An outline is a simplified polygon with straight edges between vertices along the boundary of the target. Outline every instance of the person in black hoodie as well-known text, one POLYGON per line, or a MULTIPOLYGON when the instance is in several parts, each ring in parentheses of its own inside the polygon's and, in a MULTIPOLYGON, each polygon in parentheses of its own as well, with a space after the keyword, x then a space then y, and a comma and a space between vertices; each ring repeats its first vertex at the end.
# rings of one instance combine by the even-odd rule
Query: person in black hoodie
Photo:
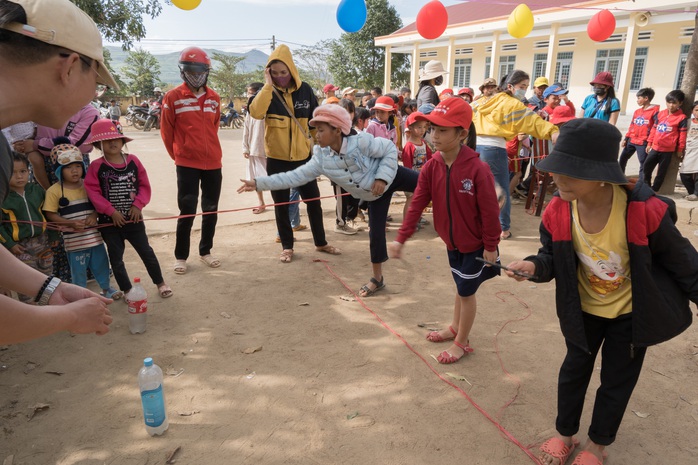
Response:
POLYGON ((509 264, 507 275, 520 281, 528 279, 520 273, 527 273, 533 282, 548 282, 555 278, 557 311, 567 348, 567 354, 560 370, 558 385, 557 435, 541 445, 540 461, 545 464, 564 463, 578 444, 576 437, 588 385, 595 368, 595 358, 601 349, 600 386, 597 391, 587 442, 574 463, 601 464, 605 454, 604 449, 614 441, 626 408, 640 374, 647 347, 669 340, 687 329, 693 318, 688 301, 698 302, 698 254, 689 241, 675 227, 676 215, 674 201, 659 197, 645 184, 629 184, 616 160, 622 135, 614 126, 599 119, 574 119, 561 128, 559 138, 551 154, 536 165, 539 170, 551 173, 559 191, 545 210, 540 228, 542 246, 537 254, 509 264))

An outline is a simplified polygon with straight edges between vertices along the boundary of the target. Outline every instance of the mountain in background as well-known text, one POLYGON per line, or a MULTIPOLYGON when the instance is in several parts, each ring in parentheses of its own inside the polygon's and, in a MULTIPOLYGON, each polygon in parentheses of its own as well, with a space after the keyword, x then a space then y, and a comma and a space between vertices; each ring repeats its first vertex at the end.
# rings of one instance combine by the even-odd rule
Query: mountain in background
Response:
MULTIPOLYGON (((213 49, 204 49, 211 57, 214 52, 231 56, 243 56, 246 58, 238 64, 238 72, 243 73, 251 72, 264 67, 268 60, 268 55, 260 51, 255 49, 245 53, 226 52, 213 49)), ((153 54, 160 64, 160 78, 163 83, 172 84, 181 84, 181 79, 178 64, 180 52, 174 52, 166 54, 153 54)), ((121 74, 121 69, 124 65, 129 52, 115 46, 106 46, 111 55, 111 63, 113 68, 117 73, 121 74)), ((215 67, 215 60, 213 60, 213 66, 215 67)))

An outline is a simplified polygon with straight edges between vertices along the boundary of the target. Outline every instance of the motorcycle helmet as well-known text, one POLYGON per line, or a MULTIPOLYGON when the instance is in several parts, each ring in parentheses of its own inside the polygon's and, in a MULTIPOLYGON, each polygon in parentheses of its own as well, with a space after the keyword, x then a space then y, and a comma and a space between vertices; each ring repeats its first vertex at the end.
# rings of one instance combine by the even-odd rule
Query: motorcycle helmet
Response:
POLYGON ((211 61, 206 52, 200 48, 196 47, 188 47, 181 52, 179 62, 180 74, 182 78, 188 85, 194 89, 198 89, 206 85, 210 68, 211 61))
POLYGON ((162 89, 159 87, 155 87, 153 91, 154 93, 157 92, 158 92, 162 93, 162 89))

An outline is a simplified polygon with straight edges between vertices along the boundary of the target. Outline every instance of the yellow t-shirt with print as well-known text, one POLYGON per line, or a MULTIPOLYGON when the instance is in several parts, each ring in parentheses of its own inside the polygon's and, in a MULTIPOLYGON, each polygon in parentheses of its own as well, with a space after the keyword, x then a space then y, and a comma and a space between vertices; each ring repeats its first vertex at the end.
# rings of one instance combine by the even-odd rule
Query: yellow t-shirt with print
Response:
POLYGON ((629 256, 626 229, 626 217, 627 197, 621 186, 613 185, 613 203, 607 224, 600 232, 593 234, 586 233, 580 224, 576 200, 572 202, 573 210, 572 238, 574 249, 579 260, 577 269, 578 287, 583 311, 596 316, 610 319, 632 312, 632 301, 629 256))

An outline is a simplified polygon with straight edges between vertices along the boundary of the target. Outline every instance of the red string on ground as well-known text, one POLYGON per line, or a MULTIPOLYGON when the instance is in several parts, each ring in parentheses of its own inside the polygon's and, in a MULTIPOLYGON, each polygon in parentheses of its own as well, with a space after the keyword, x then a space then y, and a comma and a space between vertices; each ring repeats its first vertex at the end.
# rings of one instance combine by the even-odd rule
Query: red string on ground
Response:
MULTIPOLYGON (((503 436, 518 447, 536 464, 541 465, 537 457, 494 418, 474 401, 463 389, 446 378, 440 373, 415 349, 409 343, 409 342, 387 324, 381 317, 365 304, 361 297, 350 288, 331 268, 326 260, 320 259, 314 259, 313 262, 322 263, 330 275, 334 277, 340 284, 352 294, 363 308, 368 312, 386 329, 396 337, 436 375, 440 380, 453 388, 460 394, 479 412, 490 422, 496 427, 503 436)), ((519 299, 509 293, 528 309, 528 314, 521 318, 507 321, 498 332, 497 335, 501 332, 503 328, 511 322, 523 320, 529 317, 531 313, 529 306, 519 299)), ((504 367, 497 346, 497 355, 503 370, 508 376, 512 376, 504 367)), ((517 391, 515 395, 499 412, 512 403, 518 394, 519 387, 517 385, 517 391)), ((503 300, 498 294, 506 293, 506 290, 497 294, 498 299, 503 300)))

